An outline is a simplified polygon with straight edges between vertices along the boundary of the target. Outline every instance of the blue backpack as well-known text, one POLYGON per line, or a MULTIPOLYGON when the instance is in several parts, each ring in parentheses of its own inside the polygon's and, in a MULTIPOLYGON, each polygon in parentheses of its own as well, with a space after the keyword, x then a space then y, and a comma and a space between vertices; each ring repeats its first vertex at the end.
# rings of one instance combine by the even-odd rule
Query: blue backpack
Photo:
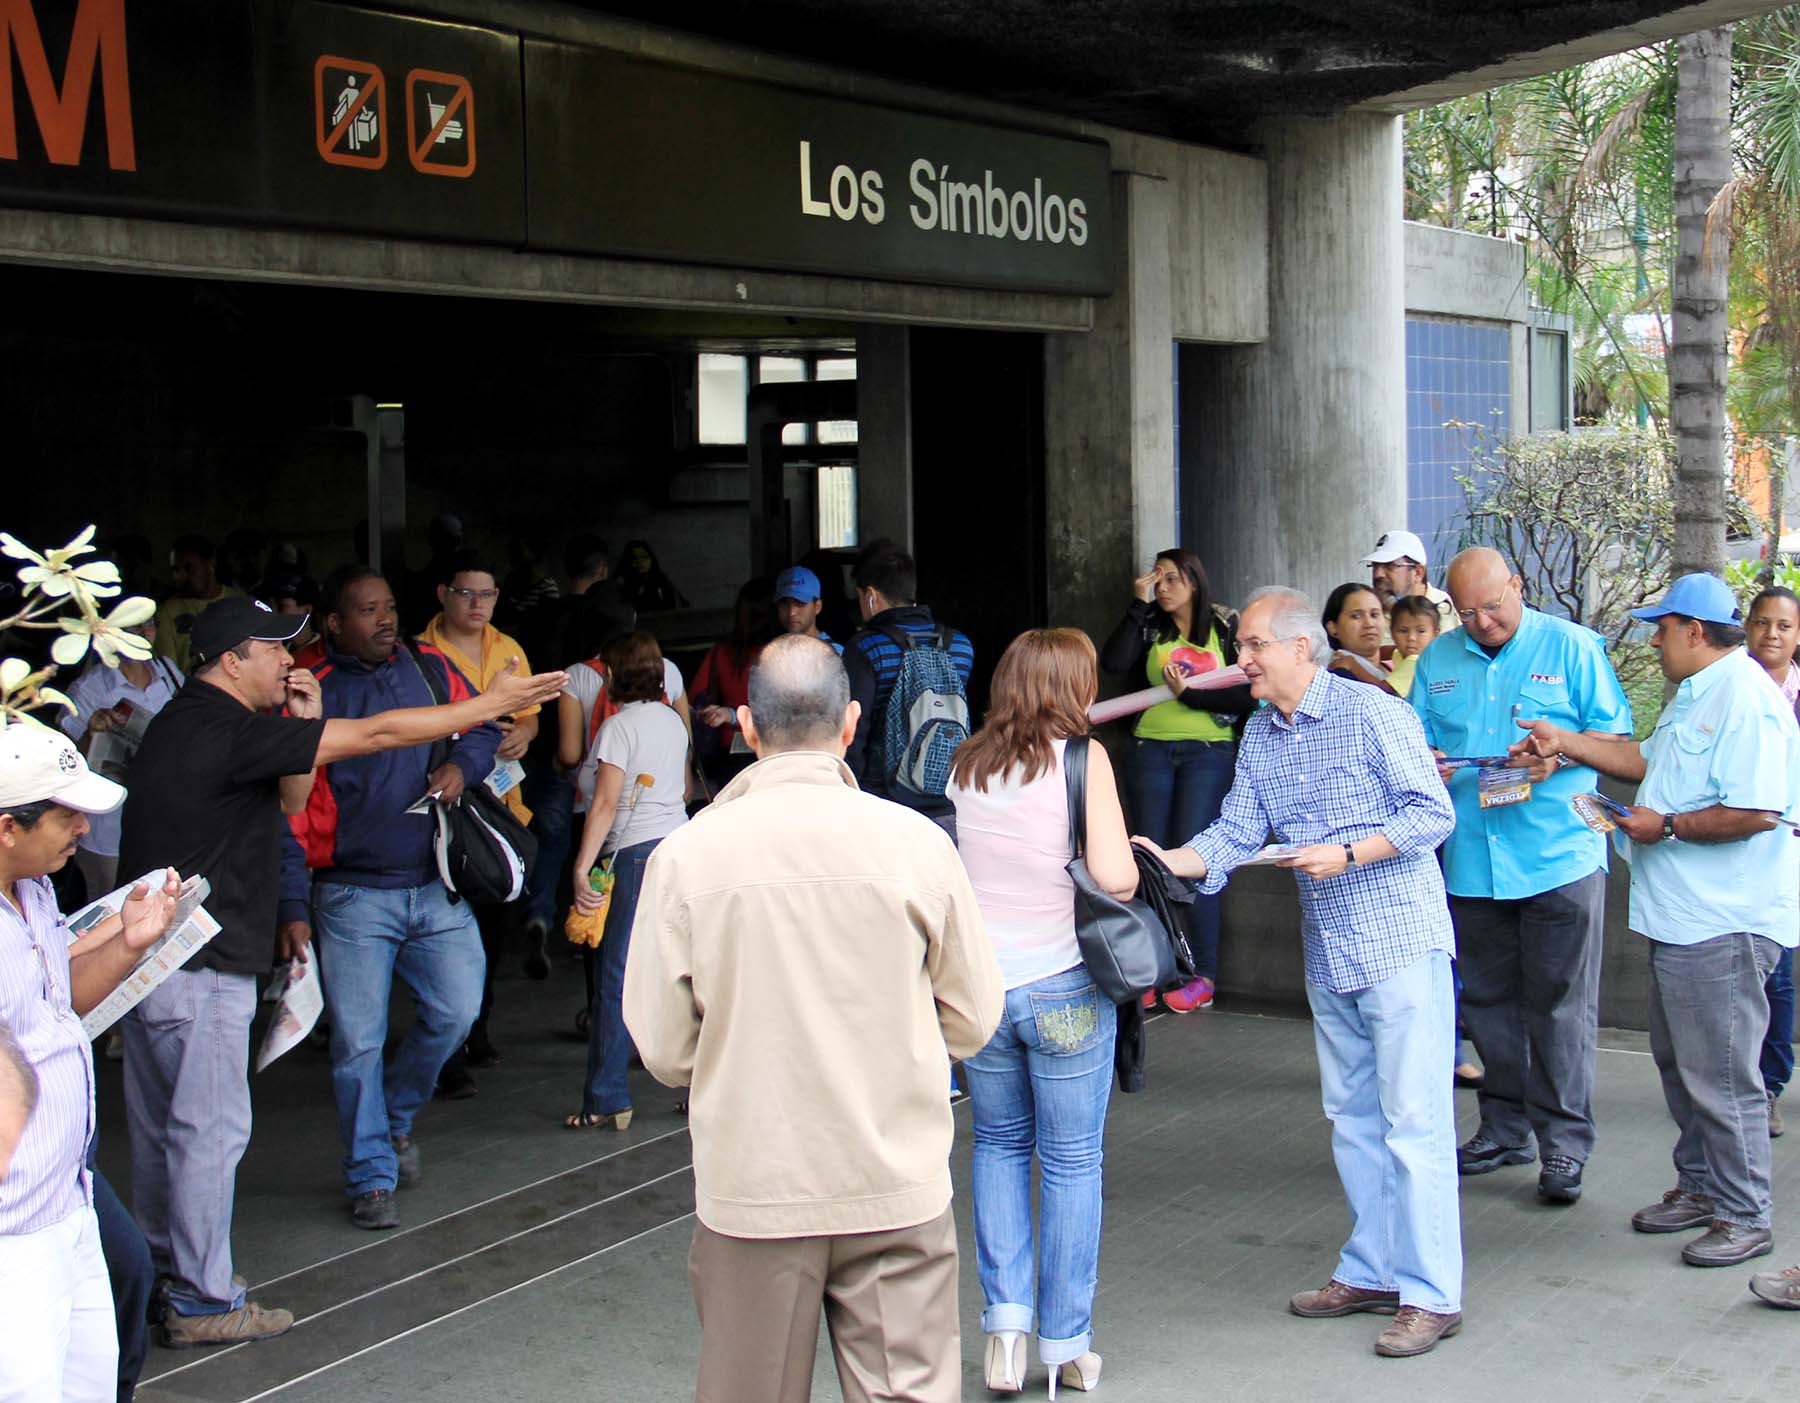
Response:
POLYGON ((882 766, 891 790, 904 790, 924 796, 944 796, 955 751, 970 735, 970 718, 964 682, 951 654, 953 632, 945 625, 926 635, 915 635, 904 629, 890 626, 879 630, 902 651, 900 667, 883 718, 882 766))

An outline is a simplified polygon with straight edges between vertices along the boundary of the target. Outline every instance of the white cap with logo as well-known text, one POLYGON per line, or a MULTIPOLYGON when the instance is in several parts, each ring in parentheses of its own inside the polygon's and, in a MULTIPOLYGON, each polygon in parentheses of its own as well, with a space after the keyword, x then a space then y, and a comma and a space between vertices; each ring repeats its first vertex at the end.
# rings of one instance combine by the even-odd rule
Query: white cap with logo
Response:
POLYGON ((127 794, 123 787, 91 771, 82 755, 67 737, 37 722, 17 720, 0 728, 0 811, 48 800, 86 814, 108 813, 120 806, 127 794))
POLYGON ((1429 563, 1426 549, 1419 536, 1409 531, 1397 530, 1384 533, 1379 539, 1374 548, 1362 561, 1366 565, 1389 563, 1405 557, 1421 565, 1429 563))

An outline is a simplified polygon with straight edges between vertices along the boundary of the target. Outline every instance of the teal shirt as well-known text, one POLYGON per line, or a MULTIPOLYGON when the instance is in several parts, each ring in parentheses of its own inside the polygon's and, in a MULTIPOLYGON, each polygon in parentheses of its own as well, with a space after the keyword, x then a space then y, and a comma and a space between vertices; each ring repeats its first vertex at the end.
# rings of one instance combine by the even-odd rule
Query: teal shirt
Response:
POLYGON ((1796 798, 1800 793, 1800 732, 1791 707, 1758 663, 1740 647, 1682 682, 1642 749, 1649 765, 1636 802, 1660 813, 1683 813, 1717 806, 1777 813, 1781 821, 1774 830, 1723 843, 1668 841, 1639 846, 1617 835, 1632 866, 1629 928, 1656 941, 1674 945, 1694 944, 1725 934, 1749 931, 1793 949, 1800 931, 1800 840, 1795 837, 1796 798))
MULTIPOLYGON (((1501 755, 1525 734, 1515 721, 1545 719, 1562 728, 1630 736, 1633 729, 1630 707, 1597 634, 1582 626, 1525 607, 1518 629, 1492 659, 1464 628, 1440 636, 1421 653, 1408 699, 1421 718, 1429 745, 1449 756, 1501 755)), ((1574 794, 1593 791, 1598 776, 1589 768, 1571 765, 1534 787, 1528 802, 1484 810, 1479 807, 1476 770, 1454 771, 1449 788, 1458 824, 1445 846, 1445 885, 1453 896, 1507 900, 1525 899, 1573 882, 1607 865, 1606 841, 1583 823, 1570 805, 1574 794)))

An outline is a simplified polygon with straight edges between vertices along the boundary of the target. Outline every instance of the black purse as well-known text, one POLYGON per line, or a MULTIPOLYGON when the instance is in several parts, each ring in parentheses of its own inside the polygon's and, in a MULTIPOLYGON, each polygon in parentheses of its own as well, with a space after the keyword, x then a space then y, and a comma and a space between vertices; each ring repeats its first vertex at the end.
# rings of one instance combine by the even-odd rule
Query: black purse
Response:
POLYGON ((1079 736, 1066 741, 1064 760, 1072 857, 1066 867, 1075 886, 1075 924, 1079 948, 1086 967, 1103 997, 1116 1004, 1135 1002, 1148 992, 1180 983, 1175 937, 1147 902, 1136 897, 1124 902, 1108 893, 1090 874, 1085 859, 1088 736, 1079 736))

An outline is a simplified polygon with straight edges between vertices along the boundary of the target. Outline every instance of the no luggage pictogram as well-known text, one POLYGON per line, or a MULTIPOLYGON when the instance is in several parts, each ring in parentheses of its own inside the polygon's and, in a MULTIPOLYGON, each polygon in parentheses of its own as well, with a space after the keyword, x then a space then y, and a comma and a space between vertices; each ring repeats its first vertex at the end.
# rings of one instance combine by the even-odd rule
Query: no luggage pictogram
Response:
POLYGON ((406 76, 407 140, 409 158, 414 168, 424 174, 463 178, 471 176, 476 168, 475 104, 470 80, 462 75, 414 68, 406 76))
POLYGON ((322 159, 330 164, 366 169, 381 169, 387 162, 386 80, 379 67, 365 61, 323 54, 315 63, 316 146, 322 159))

